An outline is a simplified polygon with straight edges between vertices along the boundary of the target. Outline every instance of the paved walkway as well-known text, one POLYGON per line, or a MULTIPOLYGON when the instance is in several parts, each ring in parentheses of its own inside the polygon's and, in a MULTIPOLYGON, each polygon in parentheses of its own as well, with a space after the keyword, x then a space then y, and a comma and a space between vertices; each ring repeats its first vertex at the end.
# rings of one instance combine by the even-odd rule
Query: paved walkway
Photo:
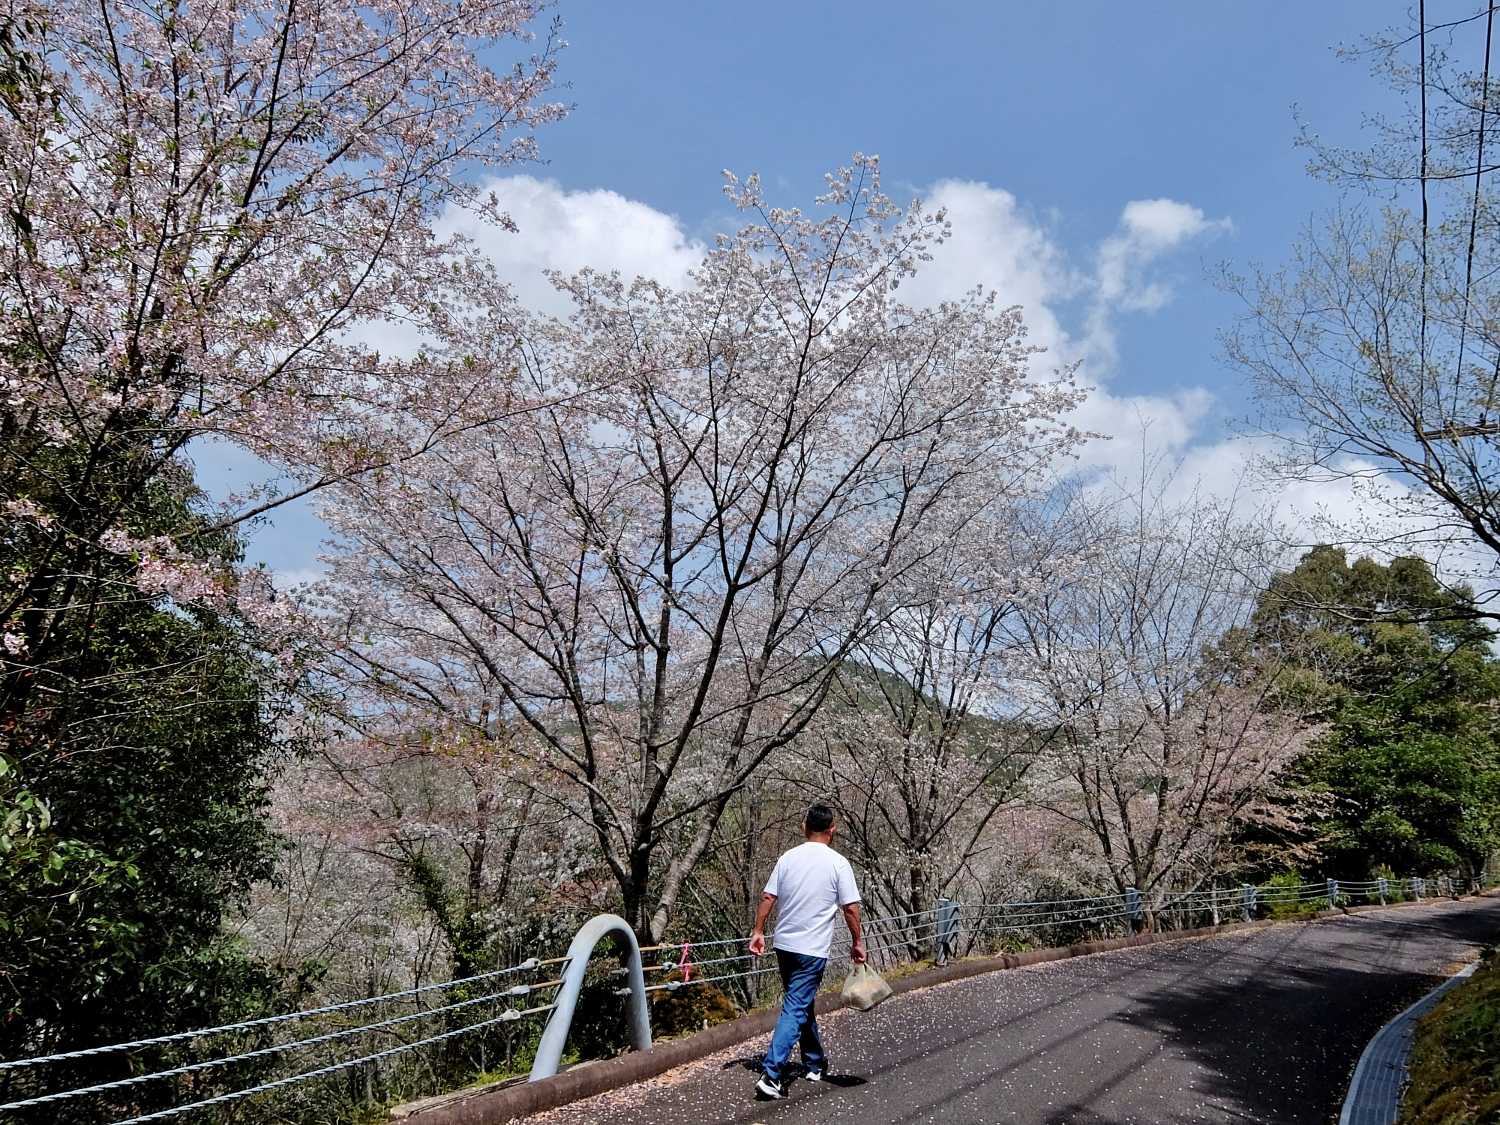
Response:
POLYGON ((1131 949, 984 976, 899 997, 869 1013, 840 1012, 823 1022, 834 1073, 829 1084, 795 1081, 785 1102, 755 1102, 751 1090, 763 1038, 633 1087, 530 1118, 533 1125, 767 1125, 771 1122, 978 1125, 1171 1125, 1212 1122, 1264 1122, 1279 1125, 1324 1125, 1336 1116, 1357 1058, 1380 1026, 1500 934, 1500 897, 1392 909, 1310 924, 1287 924, 1249 933, 1131 949))

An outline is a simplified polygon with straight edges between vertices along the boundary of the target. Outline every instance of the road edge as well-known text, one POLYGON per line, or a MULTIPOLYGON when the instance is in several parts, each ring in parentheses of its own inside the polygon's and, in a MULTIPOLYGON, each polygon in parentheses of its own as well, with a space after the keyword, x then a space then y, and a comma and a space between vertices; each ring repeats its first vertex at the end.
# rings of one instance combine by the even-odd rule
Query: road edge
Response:
MULTIPOLYGON (((650 1051, 632 1052, 610 1059, 577 1065, 555 1076, 533 1082, 517 1082, 459 1092, 394 1108, 389 1119, 420 1125, 499 1125, 643 1081, 771 1031, 779 1013, 774 1009, 752 1013, 682 1038, 657 1043, 650 1051)), ((1450 898, 1429 898, 1385 905, 1376 904, 1325 910, 1303 918, 1281 920, 1261 919, 1186 930, 1145 933, 1022 952, 962 960, 920 971, 891 981, 893 996, 969 978, 1044 963, 1162 943, 1249 932, 1290 923, 1311 923, 1377 911, 1432 905, 1490 896, 1485 893, 1450 898)), ((820 1015, 841 1009, 844 1005, 836 991, 820 993, 815 1008, 820 1015)))
POLYGON ((1407 1079, 1407 1063, 1412 1048, 1417 1020, 1433 1007, 1442 996, 1476 971, 1478 962, 1467 965, 1428 992, 1380 1028, 1366 1046, 1357 1063, 1340 1114, 1338 1125, 1395 1125, 1407 1079))

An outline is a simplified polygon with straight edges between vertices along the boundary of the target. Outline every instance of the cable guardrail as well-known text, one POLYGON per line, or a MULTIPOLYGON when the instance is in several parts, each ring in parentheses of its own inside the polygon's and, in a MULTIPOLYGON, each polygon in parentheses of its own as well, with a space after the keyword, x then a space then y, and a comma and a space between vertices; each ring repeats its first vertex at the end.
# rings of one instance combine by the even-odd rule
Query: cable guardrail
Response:
MULTIPOLYGON (((84 1098, 107 1098, 112 1112, 126 1113, 111 1125, 138 1125, 266 1094, 557 1010, 557 1001, 525 1008, 510 1007, 481 1019, 386 1047, 204 1096, 195 1079, 209 1073, 283 1057, 294 1059, 309 1051, 436 1020, 445 1020, 561 986, 573 957, 532 957, 507 967, 377 995, 204 1028, 0 1062, 0 1097, 11 1095, 18 1079, 57 1064, 73 1064, 124 1053, 183 1046, 251 1032, 263 1040, 237 1052, 227 1046, 213 1058, 194 1059, 59 1090, 27 1091, 27 1096, 0 1102, 0 1112, 38 1109, 84 1098), (263 1039, 289 1024, 361 1013, 377 1005, 377 1019, 267 1043, 263 1039), (182 1091, 191 1101, 148 1109, 121 1099, 153 1084, 183 1079, 194 1079, 182 1091), (494 987, 494 981, 561 965, 556 978, 494 987), (490 982, 485 993, 424 1006, 423 998, 490 982), (385 1009, 393 1003, 412 1003, 413 1010, 386 1016, 385 1009)), ((1462 893, 1450 879, 1413 877, 1203 887, 1143 894, 1132 888, 1115 894, 979 903, 968 906, 946 900, 932 909, 869 917, 863 927, 868 955, 888 963, 922 959, 917 951, 935 946, 935 960, 960 953, 957 940, 962 933, 965 953, 1000 942, 1136 928, 1149 917, 1185 925, 1198 918, 1286 910, 1304 911, 1309 905, 1418 899, 1462 893)), ((749 999, 762 979, 777 972, 776 964, 757 965, 758 955, 728 949, 747 945, 747 936, 666 942, 640 948, 640 955, 655 954, 658 962, 643 965, 646 995, 734 981, 749 999), (715 955, 695 959, 697 951, 715 955)), ((833 960, 847 960, 852 942, 847 934, 834 943, 833 960)), ((591 952, 582 958, 586 966, 605 955, 591 952)), ((1497 880, 1485 878, 1477 889, 1493 886, 1497 880)), ((624 975, 627 969, 616 969, 604 977, 624 975)), ((611 990, 627 996, 630 986, 611 990)))
POLYGON ((436 991, 441 991, 517 972, 533 970, 547 963, 532 958, 517 965, 457 979, 423 985, 395 992, 276 1015, 205 1028, 17 1060, 0 1060, 0 1071, 96 1056, 108 1053, 162 1045, 269 1026, 411 997, 436 991))
MULTIPOLYGON (((1017 933, 1091 926, 1141 917, 1131 908, 1120 909, 1121 895, 1112 894, 1063 899, 1040 899, 988 904, 967 910, 965 920, 971 933, 1017 933)), ((1244 884, 1171 894, 1146 907, 1155 915, 1232 914, 1244 905, 1244 884)), ((868 945, 871 938, 883 939, 887 949, 918 945, 931 939, 942 924, 935 909, 873 918, 863 927, 868 945)), ((1296 906, 1323 902, 1329 898, 1328 880, 1288 886, 1253 886, 1255 906, 1296 906)), ((1422 880, 1387 880, 1384 892, 1380 880, 1337 881, 1333 896, 1338 902, 1360 896, 1371 902, 1398 894, 1422 894, 1422 880)), ((696 985, 750 977, 770 970, 756 970, 674 981, 649 986, 648 991, 674 991, 696 985)), ((750 954, 690 961, 692 969, 756 959, 750 954)), ((647 972, 671 973, 683 969, 678 961, 649 966, 647 972)), ((834 953, 847 954, 850 940, 844 936, 835 942, 834 953)), ((713 942, 719 946, 740 944, 748 940, 744 937, 713 942)), ((711 943, 685 943, 697 950, 711 943)), ((681 945, 659 947, 665 949, 680 949, 681 945)))
MULTIPOLYGON (((244 1099, 389 1058, 554 1010, 555 1004, 505 1008, 491 1016, 388 1047, 221 1092, 209 1098, 195 1097, 197 1082, 208 1072, 260 1063, 282 1055, 294 1060, 314 1049, 325 1048, 435 1020, 450 1022, 457 1017, 558 987, 560 980, 525 981, 494 989, 492 983, 517 974, 537 971, 568 959, 531 957, 513 966, 368 997, 165 1035, 5 1061, 1 1070, 0 1117, 24 1110, 40 1111, 84 1098, 101 1099, 116 1122, 157 1120, 244 1099), (412 1003, 415 1010, 376 1019, 239 1050, 225 1046, 212 1058, 151 1067, 140 1073, 17 1097, 14 1087, 22 1076, 63 1064, 75 1065, 125 1053, 189 1047, 196 1043, 250 1032, 261 1038, 284 1027, 341 1017, 380 1005, 383 1009, 400 1002, 412 1003), (149 1084, 178 1082, 190 1080, 182 1089, 190 1099, 184 1104, 163 1106, 148 1113, 133 1112, 149 1084), (425 1006, 422 997, 490 983, 482 994, 425 1006)), ((149 1100, 178 1100, 169 1094, 149 1100)), ((116 1069, 134 1065, 123 1061, 116 1069)))
POLYGON ((231 1102, 360 1065, 366 1064, 410 1050, 439 1043, 484 1027, 514 1020, 529 1015, 552 1011, 556 1005, 546 1005, 514 1013, 508 1011, 492 1019, 413 1042, 290 1076, 270 1081, 242 1090, 230 1092, 187 1104, 119 1120, 111 1125, 141 1125, 146 1122, 166 1119, 184 1113, 231 1102))
MULTIPOLYGON (((292 1052, 298 1049, 329 1043, 358 1034, 363 1034, 469 1008, 511 994, 507 991, 469 999, 440 1007, 418 1011, 349 1029, 337 1031, 246 1052, 235 1056, 206 1060, 155 1072, 2 1104, 0 1110, 15 1110, 128 1088, 152 1081, 193 1074, 219 1067, 292 1052)), ((521 1018, 522 1012, 510 1017, 511 1008, 497 1018, 502 1021, 521 1018)), ((529 1011, 552 1010, 550 1006, 529 1011)), ((547 982, 553 986, 561 982, 547 982)))

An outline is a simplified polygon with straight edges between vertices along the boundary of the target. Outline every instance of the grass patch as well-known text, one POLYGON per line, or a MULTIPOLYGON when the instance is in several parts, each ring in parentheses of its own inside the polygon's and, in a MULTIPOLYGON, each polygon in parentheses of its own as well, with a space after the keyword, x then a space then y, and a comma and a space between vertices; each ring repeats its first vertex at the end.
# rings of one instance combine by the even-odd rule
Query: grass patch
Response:
POLYGON ((1491 948, 1473 977, 1449 991, 1419 1023, 1410 1062, 1411 1083, 1402 1105, 1399 1125, 1500 1125, 1500 961, 1491 948))

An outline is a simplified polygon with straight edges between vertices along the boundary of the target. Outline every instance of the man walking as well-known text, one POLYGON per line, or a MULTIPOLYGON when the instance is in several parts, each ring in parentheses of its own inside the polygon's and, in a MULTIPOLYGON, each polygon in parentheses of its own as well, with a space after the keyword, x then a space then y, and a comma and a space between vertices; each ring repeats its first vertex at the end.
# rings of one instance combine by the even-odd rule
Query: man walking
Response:
POLYGON ((866 961, 860 919, 860 896, 850 863, 830 846, 836 826, 832 809, 819 803, 810 807, 803 825, 806 842, 781 855, 761 896, 748 949, 756 957, 766 952, 765 925, 774 907, 777 913, 774 946, 784 990, 782 1008, 756 1089, 764 1098, 786 1098, 785 1069, 793 1044, 799 1043, 807 1079, 820 1082, 828 1068, 816 1026, 815 999, 832 944, 835 918, 841 909, 852 939, 851 960, 857 964, 866 961))

